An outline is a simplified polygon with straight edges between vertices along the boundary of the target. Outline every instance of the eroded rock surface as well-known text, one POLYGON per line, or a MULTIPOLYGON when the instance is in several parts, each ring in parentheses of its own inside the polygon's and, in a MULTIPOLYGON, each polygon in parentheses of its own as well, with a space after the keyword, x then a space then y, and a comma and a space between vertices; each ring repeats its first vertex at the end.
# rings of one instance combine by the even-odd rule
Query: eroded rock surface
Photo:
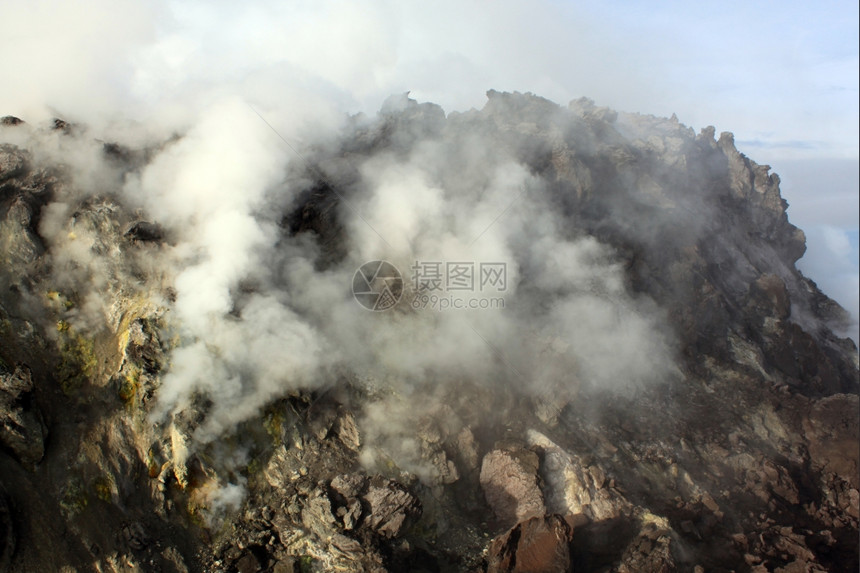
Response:
MULTIPOLYGON (((364 197, 363 169, 373 161, 423 157, 458 167, 452 177, 431 182, 450 193, 489 192, 470 167, 477 153, 523 171, 553 210, 566 240, 588 239, 624 284, 583 276, 577 289, 602 284, 598 298, 625 293, 660 317, 673 348, 673 366, 657 381, 606 380, 596 385, 577 360, 561 361, 570 346, 589 343, 550 335, 529 368, 512 372, 505 356, 493 355, 510 381, 471 379, 469 371, 441 374, 427 365, 415 368, 424 378, 407 392, 386 378, 384 365, 374 364, 375 377, 339 363, 320 385, 290 386, 279 378, 245 421, 219 432, 213 418, 232 414, 203 383, 169 413, 161 407, 166 377, 177 367, 175 348, 195 343, 177 333, 175 274, 167 264, 203 255, 176 247, 184 231, 128 202, 121 187, 175 141, 147 150, 97 143, 108 167, 95 178, 82 178, 66 165, 13 144, 0 144, 0 526, 0 571, 300 571, 857 571, 860 510, 860 438, 857 347, 835 333, 847 315, 794 267, 805 248, 803 233, 789 222, 777 175, 740 153, 731 135, 708 128, 697 134, 676 120, 611 111, 582 98, 563 108, 536 96, 490 92, 484 109, 446 116, 440 107, 394 96, 375 120, 356 118, 327 150, 302 150, 313 168, 296 163, 287 174, 293 199, 259 215, 288 259, 299 242, 316 255, 283 274, 340 273, 339 264, 353 256, 343 201, 364 197)), ((91 145, 80 130, 61 121, 43 130, 8 116, 0 121, 1 130, 59 139, 66 145, 91 145)), ((567 283, 538 284, 534 268, 547 262, 520 244, 512 246, 521 269, 517 289, 565 290, 567 283)), ((225 321, 239 321, 249 300, 266 285, 251 274, 230 287, 225 321)), ((234 386, 244 389, 252 364, 227 372, 234 386)), ((519 332, 524 348, 543 333, 519 332)), ((287 288, 279 295, 290 305, 299 294, 287 288)), ((296 350, 276 345, 275 359, 296 350)), ((560 256, 560 270, 574 264, 560 256)))

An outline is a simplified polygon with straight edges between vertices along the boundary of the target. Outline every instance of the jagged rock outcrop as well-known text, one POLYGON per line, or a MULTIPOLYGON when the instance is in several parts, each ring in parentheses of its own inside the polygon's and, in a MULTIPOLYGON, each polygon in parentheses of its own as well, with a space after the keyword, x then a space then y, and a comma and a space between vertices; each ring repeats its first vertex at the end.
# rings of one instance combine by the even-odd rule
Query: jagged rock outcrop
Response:
MULTIPOLYGON (((565 344, 589 347, 590 340, 549 336, 536 358, 511 364, 494 348, 493 356, 514 382, 470 378, 473 369, 442 376, 426 362, 414 367, 423 384, 404 388, 385 378, 385 368, 409 359, 401 354, 362 373, 369 352, 326 369, 326 384, 305 388, 280 379, 235 427, 212 425, 212 418, 230 414, 204 382, 168 412, 158 402, 183 340, 175 308, 177 266, 206 257, 179 243, 187 231, 148 213, 120 191, 161 151, 98 143, 94 148, 107 161, 103 177, 82 178, 60 162, 11 144, 0 144, 0 493, 0 571, 77 570, 250 571, 856 571, 860 509, 860 436, 857 347, 830 328, 846 314, 794 266, 805 249, 803 233, 789 222, 777 175, 738 152, 732 135, 706 128, 698 135, 676 120, 613 111, 582 98, 563 108, 536 96, 490 92, 484 109, 446 115, 439 107, 394 95, 376 119, 356 118, 326 148, 311 148, 285 174, 291 197, 255 211, 288 259, 298 243, 314 256, 278 271, 321 284, 319 290, 278 292, 287 305, 317 295, 335 309, 344 295, 319 279, 338 275, 351 260, 349 208, 364 207, 368 165, 418 156, 450 168, 431 183, 449 193, 490 193, 493 187, 475 174, 474 165, 515 166, 538 201, 511 204, 510 210, 549 206, 565 241, 588 240, 584 256, 602 260, 611 277, 566 275, 554 282, 541 279, 541 267, 574 265, 571 259, 536 250, 536 234, 510 246, 520 270, 515 287, 533 303, 511 310, 555 319, 552 297, 574 285, 594 298, 647 307, 667 332, 648 332, 672 341, 672 367, 650 382, 599 379, 583 365, 588 355, 566 360, 565 344)), ((224 321, 239 321, 248 299, 272 282, 252 273, 233 284, 224 321)), ((60 121, 46 131, 6 117, 0 128, 87 146, 81 131, 60 121)), ((248 364, 224 369, 237 388, 251 385, 248 364)), ((543 335, 536 329, 518 333, 512 354, 530 347, 543 335)), ((634 344, 621 313, 606 324, 625 324, 619 344, 634 344)), ((406 338, 435 322, 432 316, 397 335, 406 338)), ((275 345, 273 364, 294 348, 275 345)), ((637 363, 648 370, 654 357, 640 352, 637 363)), ((411 311, 400 309, 393 320, 406 324, 411 311)))

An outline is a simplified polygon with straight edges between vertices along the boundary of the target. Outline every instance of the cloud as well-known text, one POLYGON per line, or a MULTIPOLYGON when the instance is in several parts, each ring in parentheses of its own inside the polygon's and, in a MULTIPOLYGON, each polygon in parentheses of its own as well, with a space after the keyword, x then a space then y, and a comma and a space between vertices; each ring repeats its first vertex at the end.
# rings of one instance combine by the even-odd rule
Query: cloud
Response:
POLYGON ((130 62, 136 53, 156 39, 158 23, 164 15, 162 3, 92 0, 85 2, 67 2, 38 0, 33 2, 13 0, 4 4, 4 16, 0 24, 0 55, 4 62, 4 83, 15 88, 5 89, 0 97, 0 113, 17 115, 37 121, 55 114, 62 114, 65 118, 92 122, 97 121, 104 111, 111 112, 126 106, 133 95, 129 88, 135 71, 130 62))
POLYGON ((856 236, 860 221, 860 161, 849 159, 810 159, 796 160, 775 157, 765 160, 772 161, 774 171, 780 175, 782 196, 789 202, 788 214, 791 221, 806 232, 807 252, 797 265, 804 274, 814 280, 822 290, 849 311, 855 323, 849 333, 857 340, 856 324, 860 318, 857 304, 858 256, 856 236))
POLYGON ((373 113, 386 95, 411 90, 416 98, 438 102, 449 111, 481 106, 485 89, 531 91, 561 102, 585 95, 611 107, 669 116, 674 111, 684 123, 698 127, 712 124, 735 132, 740 141, 823 142, 819 149, 795 148, 795 154, 858 156, 857 133, 843 128, 857 122, 857 11, 853 3, 837 2, 825 11, 816 6, 791 5, 776 13, 763 6, 735 3, 730 11, 673 2, 659 6, 641 2, 587 6, 544 1, 503 0, 490 6, 476 1, 401 4, 378 0, 357 5, 340 0, 283 4, 259 1, 243 4, 191 2, 27 2, 12 0, 5 7, 0 50, 10 67, 5 73, 13 89, 0 94, 0 110, 37 120, 56 112, 92 123, 98 117, 160 123, 226 94, 266 99, 254 91, 267 81, 270 89, 301 87, 307 97, 335 101, 340 109, 373 113), (733 30, 715 41, 706 29, 733 30))
POLYGON ((849 159, 816 159, 794 160, 777 157, 769 157, 765 155, 761 160, 771 162, 773 169, 781 178, 780 186, 782 195, 789 203, 789 216, 793 223, 803 228, 813 225, 829 225, 846 229, 857 228, 860 223, 860 161, 849 159))
POLYGON ((858 250, 856 228, 852 234, 840 228, 824 225, 806 227, 807 243, 807 253, 798 263, 798 267, 805 275, 815 280, 820 289, 842 305, 851 315, 853 322, 843 334, 851 336, 856 342, 860 340, 858 333, 858 317, 860 317, 860 261, 860 250, 858 250))
POLYGON ((826 146, 825 142, 821 141, 796 140, 784 141, 776 141, 764 139, 758 139, 754 140, 748 140, 738 141, 737 145, 743 148, 749 147, 758 148, 764 148, 776 150, 781 149, 804 150, 813 150, 820 149, 826 146))

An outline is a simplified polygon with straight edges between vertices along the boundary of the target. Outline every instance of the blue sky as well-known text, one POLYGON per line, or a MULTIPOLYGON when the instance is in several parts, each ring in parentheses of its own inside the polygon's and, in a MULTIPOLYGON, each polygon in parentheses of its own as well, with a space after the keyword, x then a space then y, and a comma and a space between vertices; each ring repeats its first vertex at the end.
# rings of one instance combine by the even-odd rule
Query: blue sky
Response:
POLYGON ((562 104, 584 95, 616 109, 668 116, 676 112, 680 121, 697 129, 710 125, 735 134, 739 149, 758 162, 770 164, 782 177, 791 220, 808 232, 809 253, 799 266, 857 316, 858 152, 858 5, 857 1, 789 2, 566 1, 532 0, 406 2, 329 0, 284 2, 232 2, 113 0, 6 0, 0 10, 0 51, 7 86, 0 94, 0 114, 11 113, 35 122, 57 114, 92 123, 124 115, 150 124, 194 110, 214 94, 237 93, 273 110, 282 99, 307 109, 309 97, 322 108, 375 113, 385 96, 409 90, 416 99, 439 102, 448 112, 483 106, 486 89, 531 91, 562 104))

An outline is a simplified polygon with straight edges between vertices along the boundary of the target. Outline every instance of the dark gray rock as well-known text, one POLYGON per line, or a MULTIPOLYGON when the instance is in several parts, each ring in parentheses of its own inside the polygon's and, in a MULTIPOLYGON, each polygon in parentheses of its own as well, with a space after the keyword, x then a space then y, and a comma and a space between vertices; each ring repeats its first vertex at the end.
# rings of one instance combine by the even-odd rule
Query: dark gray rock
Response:
POLYGON ((4 573, 8 570, 14 554, 16 543, 16 534, 12 512, 6 493, 1 484, 0 486, 0 572, 4 573))
POLYGON ((155 223, 144 221, 138 221, 131 224, 125 232, 123 236, 136 241, 160 243, 164 238, 164 232, 161 226, 155 223))
POLYGON ((13 145, 5 144, 0 144, 0 182, 22 175, 28 167, 28 154, 24 151, 13 145))
POLYGON ((331 488, 346 499, 355 498, 362 494, 365 490, 368 480, 367 476, 357 473, 345 474, 337 476, 331 481, 331 488))
POLYGON ((47 430, 33 398, 34 388, 30 370, 23 366, 18 366, 11 372, 0 366, 0 443, 6 448, 20 461, 28 466, 32 466, 40 461, 44 454, 44 441, 47 434, 47 430))
POLYGON ((370 481, 367 491, 362 497, 363 501, 368 505, 369 510, 364 522, 371 530, 385 538, 394 538, 399 536, 407 526, 420 516, 422 511, 420 501, 404 486, 392 480, 376 477, 370 481))

